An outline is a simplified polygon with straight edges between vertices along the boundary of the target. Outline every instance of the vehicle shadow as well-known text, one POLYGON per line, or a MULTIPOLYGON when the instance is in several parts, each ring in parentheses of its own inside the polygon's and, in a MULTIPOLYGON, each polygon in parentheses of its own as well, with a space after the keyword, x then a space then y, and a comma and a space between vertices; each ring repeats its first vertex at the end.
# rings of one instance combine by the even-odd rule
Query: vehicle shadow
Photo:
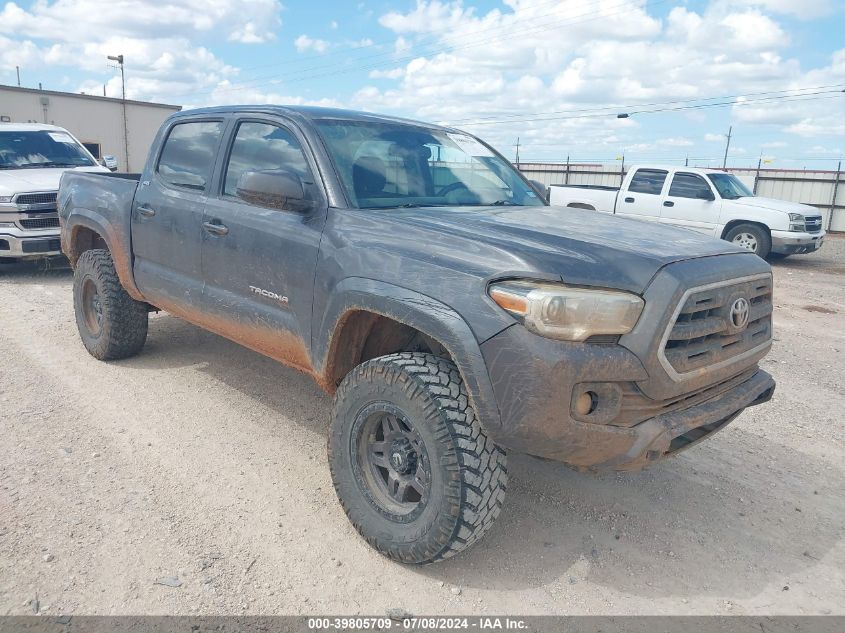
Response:
MULTIPOLYGON (((845 476, 811 453, 799 453, 763 435, 745 430, 744 418, 776 415, 770 406, 751 409, 719 435, 685 453, 641 473, 584 475, 557 464, 519 455, 509 456, 509 494, 500 518, 488 535, 468 552, 437 565, 404 569, 452 585, 489 590, 515 590, 542 587, 552 596, 565 597, 568 586, 586 581, 624 593, 650 598, 675 596, 692 600, 703 595, 754 597, 773 582, 788 585, 791 577, 812 567, 842 539, 841 517, 845 512, 845 476)), ((150 331, 150 345, 141 356, 121 362, 126 368, 145 369, 198 365, 198 370, 312 432, 324 434, 330 418, 330 401, 309 377, 168 315, 157 317, 150 331)), ((279 425, 273 415, 263 422, 269 428, 279 425)), ((313 458, 326 459, 323 452, 313 458)))
POLYGON ((4 283, 25 284, 36 282, 44 283, 59 282, 66 282, 67 278, 74 274, 67 260, 63 258, 46 259, 17 262, 8 262, 0 261, 0 278, 4 283))

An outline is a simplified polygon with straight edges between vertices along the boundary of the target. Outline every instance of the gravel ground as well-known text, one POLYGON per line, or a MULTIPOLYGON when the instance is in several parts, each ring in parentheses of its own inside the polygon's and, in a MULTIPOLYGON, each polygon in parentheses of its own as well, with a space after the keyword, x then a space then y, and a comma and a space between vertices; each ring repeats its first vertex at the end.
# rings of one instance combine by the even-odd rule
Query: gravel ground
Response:
POLYGON ((517 614, 845 614, 845 446, 842 421, 845 408, 845 238, 831 237, 819 253, 776 263, 776 344, 762 364, 779 382, 773 403, 747 411, 721 434, 675 458, 639 474, 591 476, 524 456, 512 456, 509 496, 498 524, 475 549, 445 563, 423 568, 403 567, 378 556, 353 531, 334 496, 324 456, 329 401, 307 377, 167 315, 154 316, 145 353, 131 360, 106 364, 89 357, 79 342, 72 314, 70 272, 29 266, 0 266, 0 614, 236 614, 380 614, 397 607, 416 614, 512 613, 517 614))

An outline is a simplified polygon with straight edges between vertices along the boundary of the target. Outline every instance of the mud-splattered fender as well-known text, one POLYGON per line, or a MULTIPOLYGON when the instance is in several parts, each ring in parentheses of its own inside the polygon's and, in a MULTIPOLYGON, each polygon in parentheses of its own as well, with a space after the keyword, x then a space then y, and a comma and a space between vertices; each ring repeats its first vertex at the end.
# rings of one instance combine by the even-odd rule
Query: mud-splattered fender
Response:
POLYGON ((62 250, 73 264, 81 253, 77 252, 79 248, 78 242, 81 228, 86 228, 100 235, 105 242, 112 256, 121 283, 129 295, 138 301, 145 300, 135 284, 132 265, 131 245, 129 241, 129 234, 116 230, 112 223, 94 210, 75 208, 66 223, 61 235, 62 250))
POLYGON ((499 414, 488 373, 477 341, 466 321, 450 307, 428 296, 399 286, 365 278, 351 277, 343 280, 335 286, 324 314, 314 316, 320 326, 313 329, 312 352, 318 374, 328 376, 333 373, 330 365, 337 356, 338 346, 344 344, 340 338, 346 318, 357 311, 366 311, 386 317, 414 328, 436 340, 448 351, 460 372, 479 419, 486 429, 493 434, 500 426, 499 414))

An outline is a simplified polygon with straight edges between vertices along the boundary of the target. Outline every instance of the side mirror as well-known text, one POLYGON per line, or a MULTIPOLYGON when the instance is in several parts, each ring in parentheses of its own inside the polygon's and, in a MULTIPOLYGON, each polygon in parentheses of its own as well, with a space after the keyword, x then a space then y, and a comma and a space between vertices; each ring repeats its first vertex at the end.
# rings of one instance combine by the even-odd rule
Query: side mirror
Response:
POLYGON ((529 180, 529 182, 543 200, 548 201, 549 199, 549 191, 546 185, 538 181, 534 180, 529 180))
POLYGON ((715 196, 711 190, 707 189, 708 190, 701 190, 699 193, 698 198, 704 200, 711 201, 715 201, 715 196))
POLYGON ((300 177, 296 174, 287 170, 245 171, 238 180, 236 188, 237 196, 246 202, 254 205, 281 210, 300 211, 310 210, 313 206, 313 202, 306 199, 304 186, 300 177))

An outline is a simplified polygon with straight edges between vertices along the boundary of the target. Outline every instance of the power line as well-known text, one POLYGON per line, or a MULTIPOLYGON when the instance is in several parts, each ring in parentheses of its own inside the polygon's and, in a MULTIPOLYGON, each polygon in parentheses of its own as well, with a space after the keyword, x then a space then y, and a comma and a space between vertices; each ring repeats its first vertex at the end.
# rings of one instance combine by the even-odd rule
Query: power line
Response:
POLYGON ((461 124, 465 122, 480 122, 499 118, 505 123, 504 117, 521 118, 528 116, 541 116, 587 112, 605 112, 609 116, 623 110, 634 108, 665 106, 679 104, 689 104, 697 102, 771 95, 799 96, 801 95, 788 95, 784 93, 794 93, 802 91, 814 90, 837 89, 844 87, 845 83, 758 92, 712 97, 701 97, 660 102, 642 103, 627 105, 613 104, 592 108, 539 112, 504 113, 500 115, 496 115, 474 118, 451 120, 450 124, 461 124))
MULTIPOLYGON (((729 101, 650 109, 636 110, 630 110, 627 114, 648 114, 712 108, 750 105, 781 100, 789 102, 794 101, 806 101, 821 100, 833 98, 839 98, 837 93, 841 93, 841 89, 814 92, 797 95, 782 95, 775 97, 767 97, 756 99, 741 100, 737 99, 729 101), (829 97, 815 96, 813 95, 833 94, 829 97)), ((567 120, 574 119, 603 118, 613 115, 604 108, 602 112, 585 110, 586 114, 576 114, 565 116, 554 116, 501 120, 485 120, 460 123, 461 127, 485 125, 497 125, 501 124, 567 120)))

